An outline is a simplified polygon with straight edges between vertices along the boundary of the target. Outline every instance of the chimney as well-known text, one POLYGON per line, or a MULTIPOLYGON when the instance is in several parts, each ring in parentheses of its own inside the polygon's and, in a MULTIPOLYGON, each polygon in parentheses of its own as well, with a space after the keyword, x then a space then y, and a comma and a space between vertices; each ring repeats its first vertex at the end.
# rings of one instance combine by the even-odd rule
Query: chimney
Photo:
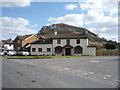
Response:
POLYGON ((57 35, 57 31, 55 31, 54 34, 57 35))

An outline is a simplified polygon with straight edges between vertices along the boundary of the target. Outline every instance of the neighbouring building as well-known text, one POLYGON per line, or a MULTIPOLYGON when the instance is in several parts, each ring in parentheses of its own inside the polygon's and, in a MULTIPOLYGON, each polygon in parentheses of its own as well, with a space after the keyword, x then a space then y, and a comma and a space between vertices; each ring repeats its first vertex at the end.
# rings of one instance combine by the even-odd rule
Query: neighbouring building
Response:
POLYGON ((25 50, 29 51, 29 47, 30 49, 29 44, 30 43, 37 40, 37 36, 35 34, 31 34, 29 35, 17 36, 14 40, 14 49, 17 51, 21 50, 25 50))
POLYGON ((42 37, 42 36, 37 40, 29 44, 32 44, 30 45, 31 47, 30 51, 31 55, 60 55, 58 56, 63 55, 87 55, 96 56, 96 47, 94 46, 88 46, 88 38, 86 34, 57 34, 55 31, 55 35, 52 36, 48 38, 49 37, 42 37))
POLYGON ((14 46, 13 41, 12 39, 9 39, 5 40, 1 40, 0 43, 0 48, 4 49, 5 50, 14 50, 14 46))
POLYGON ((4 50, 14 50, 14 43, 12 42, 6 42, 4 45, 4 50))

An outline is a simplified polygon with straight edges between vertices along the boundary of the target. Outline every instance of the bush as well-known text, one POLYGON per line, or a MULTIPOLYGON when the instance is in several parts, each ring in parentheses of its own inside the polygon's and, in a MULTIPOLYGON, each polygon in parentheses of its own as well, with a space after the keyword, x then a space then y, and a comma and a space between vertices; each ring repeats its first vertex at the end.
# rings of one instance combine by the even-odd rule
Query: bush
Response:
POLYGON ((106 44, 105 47, 107 49, 115 49, 117 47, 113 44, 106 44))

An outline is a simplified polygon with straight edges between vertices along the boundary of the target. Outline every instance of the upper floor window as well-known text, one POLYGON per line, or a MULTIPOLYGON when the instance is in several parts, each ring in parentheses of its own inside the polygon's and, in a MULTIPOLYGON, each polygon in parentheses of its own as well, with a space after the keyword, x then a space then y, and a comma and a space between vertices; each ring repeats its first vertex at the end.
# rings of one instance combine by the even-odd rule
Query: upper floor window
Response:
POLYGON ((78 38, 76 41, 76 44, 80 44, 80 40, 78 38))
POLYGON ((61 44, 61 40, 59 38, 57 41, 57 44, 61 44))
POLYGON ((20 47, 16 48, 19 50, 20 50, 20 47))
POLYGON ((42 48, 38 48, 38 52, 42 52, 42 48))
POLYGON ((47 48, 47 52, 50 52, 51 50, 51 48, 47 48))
POLYGON ((20 40, 18 40, 18 44, 20 44, 20 40))
POLYGON ((36 50, 36 48, 32 48, 32 52, 35 52, 36 50))
POLYGON ((12 44, 9 44, 10 47, 12 44))
POLYGON ((66 41, 67 46, 68 45, 70 44, 70 40, 68 38, 66 41))

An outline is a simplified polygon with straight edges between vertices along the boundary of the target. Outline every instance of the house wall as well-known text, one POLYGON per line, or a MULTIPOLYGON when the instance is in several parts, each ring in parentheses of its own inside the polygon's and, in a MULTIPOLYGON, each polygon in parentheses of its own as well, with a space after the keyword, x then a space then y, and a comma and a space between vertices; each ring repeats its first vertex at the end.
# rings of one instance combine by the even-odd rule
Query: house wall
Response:
POLYGON ((22 46, 21 44, 22 48, 25 44, 30 43, 38 39, 37 38, 35 35, 33 35, 29 37, 24 40, 21 41, 22 43, 21 42, 22 46))
POLYGON ((15 38, 14 43, 14 48, 17 52, 19 47, 21 49, 25 44, 33 42, 33 41, 37 40, 37 37, 34 35, 33 35, 29 37, 24 40, 21 40, 17 37, 15 38), (19 39, 20 41, 20 43, 18 43, 18 41, 19 39))
MULTIPOLYGON (((58 54, 55 54, 55 47, 59 46, 64 47, 66 44, 66 39, 61 39, 61 44, 57 44, 57 39, 53 39, 53 44, 31 44, 31 48, 30 52, 31 50, 31 55, 44 55, 42 54, 47 55, 54 55, 52 54, 56 55, 58 54), (38 48, 42 48, 43 51, 42 52, 38 52, 38 48), (32 52, 32 48, 36 48, 36 52, 32 52), (47 48, 51 48, 51 52, 47 52, 47 48)), ((96 47, 87 47, 88 45, 88 39, 80 39, 80 44, 76 44, 76 39, 70 39, 70 45, 73 46, 73 48, 71 48, 71 55, 78 55, 76 56, 81 55, 89 55, 96 56, 96 47), (83 49, 83 53, 81 54, 74 54, 74 47, 75 47, 77 46, 81 46, 83 49)), ((65 55, 65 49, 63 49, 62 54, 59 54, 60 55, 64 54, 62 55, 65 55)))
POLYGON ((96 47, 87 47, 87 51, 86 49, 87 53, 86 52, 87 55, 96 56, 96 47))
MULTIPOLYGON (((79 45, 80 46, 83 48, 83 54, 86 54, 86 52, 88 44, 88 39, 80 39, 80 44, 76 44, 76 40, 78 39, 70 39, 70 45, 74 47, 73 48, 79 45)), ((68 39, 61 39, 61 44, 57 44, 57 39, 54 39, 53 42, 53 53, 55 53, 55 49, 54 48, 58 46, 64 47, 66 44, 66 40, 68 39)), ((72 48, 71 53, 74 54, 74 50, 72 48)), ((65 50, 63 50, 63 53, 65 53, 65 50)))
POLYGON ((31 55, 44 55, 42 54, 47 55, 52 55, 52 44, 31 44, 31 51, 30 49, 31 55), (32 48, 36 48, 36 52, 32 52, 32 48), (42 52, 38 52, 38 48, 42 48, 42 52), (51 48, 51 51, 49 52, 47 52, 47 48, 51 48))
POLYGON ((19 44, 18 41, 19 40, 20 40, 17 36, 14 41, 14 47, 15 51, 19 50, 17 49, 21 47, 21 40, 19 44))
POLYGON ((11 44, 5 44, 4 47, 6 50, 13 50, 14 49, 14 45, 13 44, 9 45, 11 44))

